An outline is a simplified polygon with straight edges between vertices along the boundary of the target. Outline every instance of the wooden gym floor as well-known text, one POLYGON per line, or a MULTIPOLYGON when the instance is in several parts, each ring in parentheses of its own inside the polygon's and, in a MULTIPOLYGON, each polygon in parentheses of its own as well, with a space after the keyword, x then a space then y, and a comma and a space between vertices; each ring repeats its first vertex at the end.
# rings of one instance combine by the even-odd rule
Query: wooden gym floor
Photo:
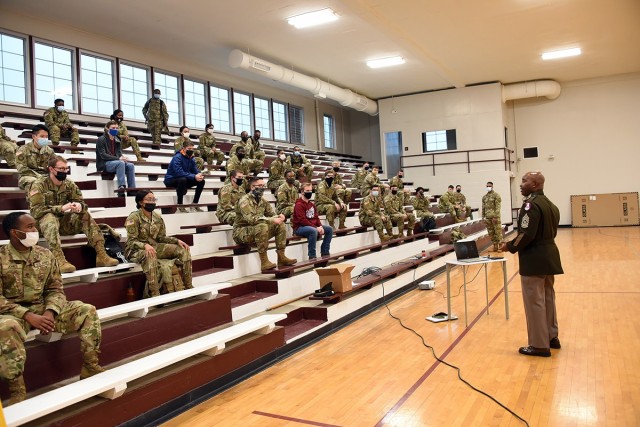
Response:
MULTIPOLYGON (((435 291, 412 291, 389 303, 390 310, 408 326, 419 332, 444 360, 461 368, 463 378, 496 398, 534 426, 640 426, 640 323, 637 319, 640 308, 640 227, 560 229, 556 240, 560 248, 565 274, 557 277, 555 287, 562 350, 553 350, 551 359, 518 355, 518 347, 526 345, 526 328, 516 256, 507 253, 510 305, 510 320, 505 319, 501 271, 498 265, 489 266, 490 315, 483 313, 485 298, 483 272, 468 286, 469 328, 464 327, 464 303, 462 295, 453 298, 453 310, 460 320, 435 324, 425 320, 426 316, 446 309, 446 279, 443 273, 437 277, 435 291)), ((524 424, 492 401, 462 384, 454 370, 437 362, 417 336, 406 330, 382 307, 322 340, 171 420, 166 426, 405 426, 520 426, 524 424)), ((461 270, 452 275, 452 294, 456 295, 462 283, 461 270)), ((468 267, 471 279, 479 267, 468 267)))

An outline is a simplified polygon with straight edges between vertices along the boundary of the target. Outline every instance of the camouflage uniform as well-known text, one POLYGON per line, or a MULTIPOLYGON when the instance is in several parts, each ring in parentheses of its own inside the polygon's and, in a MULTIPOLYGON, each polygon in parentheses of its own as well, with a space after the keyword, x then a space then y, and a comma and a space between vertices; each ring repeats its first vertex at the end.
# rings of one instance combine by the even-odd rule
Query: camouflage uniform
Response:
POLYGON ((19 174, 18 186, 28 194, 31 186, 36 180, 42 176, 49 176, 48 165, 49 158, 55 155, 54 151, 48 146, 37 148, 33 141, 31 141, 18 149, 16 156, 16 167, 19 174))
POLYGON ((243 185, 245 192, 249 189, 249 181, 246 177, 252 175, 251 168, 251 161, 246 159, 239 160, 237 156, 233 156, 228 160, 226 165, 227 173, 227 177, 224 184, 230 184, 230 171, 234 170, 238 171, 242 171, 245 177, 243 185))
POLYGON ((292 168, 288 160, 283 161, 277 158, 271 162, 269 173, 269 178, 267 182, 267 187, 272 190, 277 190, 285 181, 284 175, 287 170, 292 168))
POLYGON ((493 190, 490 191, 482 197, 482 218, 484 219, 488 234, 490 237, 496 251, 502 240, 501 211, 501 198, 499 194, 493 190))
POLYGON ((270 218, 276 216, 270 203, 262 197, 258 203, 252 194, 246 194, 240 198, 240 200, 236 206, 236 217, 233 229, 233 238, 236 243, 241 244, 254 244, 258 247, 258 252, 266 253, 268 246, 268 240, 275 235, 276 247, 279 250, 284 250, 286 243, 286 229, 284 223, 276 224, 270 218))
POLYGON ((200 150, 202 158, 206 161, 209 166, 213 166, 213 161, 215 160, 217 165, 221 165, 225 161, 225 157, 224 153, 220 150, 216 148, 216 138, 212 135, 207 132, 203 132, 199 137, 198 150, 200 150))
POLYGON ((252 138, 254 137, 249 137, 249 142, 251 143, 253 150, 254 154, 254 158, 260 161, 264 164, 264 159, 265 161, 266 156, 265 152, 261 149, 259 140, 257 141, 252 138))
POLYGON ((229 152, 229 157, 237 157, 236 151, 240 148, 245 148, 245 156, 243 160, 249 162, 251 172, 256 174, 261 172, 263 168, 264 164, 264 159, 261 160, 256 158, 256 154, 251 140, 247 140, 246 142, 240 141, 233 145, 229 152))
POLYGON ((24 370, 26 353, 23 343, 32 327, 23 317, 29 311, 42 316, 47 309, 55 312, 54 331, 64 334, 78 332, 82 354, 98 352, 101 340, 101 331, 100 322, 94 306, 77 301, 67 301, 63 289, 62 280, 57 260, 49 250, 35 245, 27 252, 19 252, 9 244, 0 248, 0 277, 2 281, 0 300, 0 348, 2 349, 0 359, 0 377, 6 380, 11 380, 21 376, 24 370))
MULTIPOLYGON (((204 161, 199 150, 194 149, 193 157, 196 163, 196 166, 199 171, 204 171, 204 161)), ((190 141, 190 139, 183 136, 179 136, 174 142, 174 149, 176 153, 181 150, 186 142, 190 141)))
POLYGON ((385 211, 390 218, 391 222, 398 227, 398 234, 402 237, 404 228, 404 216, 405 214, 408 228, 407 233, 407 237, 413 234, 414 227, 416 220, 414 213, 408 213, 404 211, 404 196, 402 192, 394 195, 390 192, 384 198, 383 204, 385 211))
POLYGON ((59 112, 56 107, 52 107, 44 112, 44 121, 49 130, 49 138, 54 146, 58 146, 61 136, 67 137, 71 136, 71 144, 73 147, 77 147, 79 143, 79 134, 77 129, 73 128, 67 112, 65 111, 59 112))
MULTIPOLYGON (((404 192, 404 183, 402 178, 397 175, 393 177, 392 177, 390 181, 389 182, 389 187, 397 187, 400 192, 404 192)), ((403 200, 404 205, 408 205, 411 204, 411 196, 409 192, 405 192, 403 198, 404 196, 404 202, 403 200)))
POLYGON ((334 186, 329 186, 325 180, 322 180, 318 185, 316 191, 316 198, 315 202, 319 213, 325 214, 328 224, 333 228, 335 228, 334 222, 337 214, 339 219, 339 227, 343 229, 348 210, 344 209, 337 213, 335 203, 344 204, 343 200, 338 195, 338 193, 334 186))
POLYGON ((293 184, 291 185, 285 182, 278 189, 276 194, 277 194, 276 212, 279 214, 283 214, 286 218, 290 218, 293 214, 294 206, 296 201, 298 197, 298 187, 293 184))
POLYGON ((121 141, 121 149, 123 150, 131 147, 138 161, 142 161, 142 157, 139 145, 136 138, 129 136, 127 127, 121 120, 118 124, 118 136, 121 141))
POLYGON ((471 217, 471 207, 466 204, 466 197, 461 193, 456 192, 452 194, 455 206, 456 213, 459 221, 465 221, 466 219, 471 217))
POLYGON ((216 211, 216 216, 221 223, 230 225, 234 225, 236 214, 236 207, 241 197, 245 195, 245 189, 241 186, 235 188, 232 183, 228 183, 221 188, 218 194, 218 203, 216 211))
POLYGON ((192 262, 190 252, 179 245, 177 238, 167 236, 164 222, 160 214, 153 212, 150 219, 140 209, 131 213, 126 220, 125 225, 127 232, 127 241, 125 251, 125 256, 128 260, 141 264, 147 280, 147 285, 146 289, 151 296, 159 296, 161 290, 169 292, 192 288, 192 262), (145 243, 153 246, 156 251, 156 257, 151 259, 146 256, 145 243), (177 273, 182 279, 174 278, 175 274, 174 267, 179 271, 177 273), (180 275, 180 266, 182 271, 180 275))
POLYGON ((382 217, 383 213, 381 211, 383 207, 382 199, 380 196, 374 197, 371 195, 367 195, 361 202, 359 214, 359 220, 362 226, 373 226, 382 240, 385 240, 383 231, 386 229, 388 235, 392 235, 392 224, 388 215, 386 215, 386 220, 383 221, 382 217))
POLYGON ((163 130, 168 130, 167 126, 169 115, 165 103, 160 99, 150 98, 144 106, 142 111, 147 123, 148 129, 152 136, 152 140, 153 144, 161 144, 161 134, 163 130))
POLYGON ((364 179, 363 183, 361 187, 361 195, 364 197, 368 195, 374 186, 379 186, 381 194, 384 194, 383 188, 380 180, 377 174, 370 172, 364 179))
POLYGON ((451 232, 450 242, 453 243, 457 242, 458 240, 465 239, 467 236, 461 231, 459 227, 455 227, 451 232))
POLYGON ((343 187, 337 190, 338 197, 348 206, 348 205, 351 200, 352 190, 347 189, 343 179, 342 174, 338 173, 339 172, 334 172, 334 176, 333 185, 339 185, 343 187))
POLYGON ((414 208, 414 212, 415 216, 421 220, 425 218, 429 218, 434 217, 434 215, 429 208, 430 208, 430 200, 426 197, 420 197, 416 196, 411 198, 411 201, 414 208))
POLYGON ((304 174, 307 178, 308 182, 311 182, 313 175, 313 167, 311 163, 301 152, 299 156, 293 155, 288 156, 287 160, 296 174, 296 179, 298 179, 304 174))
POLYGON ((16 143, 7 136, 5 131, 0 124, 0 158, 4 159, 9 167, 12 168, 16 167, 16 151, 18 148, 16 143))
POLYGON ((364 167, 358 169, 354 175, 351 182, 352 187, 356 188, 361 192, 361 188, 363 184, 365 178, 369 172, 369 171, 364 169, 364 167))
POLYGON ((439 208, 441 213, 449 213, 453 219, 457 222, 457 217, 455 208, 454 195, 448 191, 440 197, 438 203, 439 208))

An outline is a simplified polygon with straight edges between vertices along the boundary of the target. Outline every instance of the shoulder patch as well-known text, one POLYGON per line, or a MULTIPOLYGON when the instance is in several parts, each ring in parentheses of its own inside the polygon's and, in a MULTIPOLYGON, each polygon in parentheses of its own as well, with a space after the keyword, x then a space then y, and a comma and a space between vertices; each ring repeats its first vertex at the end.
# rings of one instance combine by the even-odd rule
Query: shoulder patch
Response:
POLYGON ((524 207, 525 212, 526 211, 530 210, 531 206, 530 202, 527 202, 524 207))
POLYGON ((31 190, 29 194, 29 196, 33 196, 39 193, 39 191, 37 190, 31 190))

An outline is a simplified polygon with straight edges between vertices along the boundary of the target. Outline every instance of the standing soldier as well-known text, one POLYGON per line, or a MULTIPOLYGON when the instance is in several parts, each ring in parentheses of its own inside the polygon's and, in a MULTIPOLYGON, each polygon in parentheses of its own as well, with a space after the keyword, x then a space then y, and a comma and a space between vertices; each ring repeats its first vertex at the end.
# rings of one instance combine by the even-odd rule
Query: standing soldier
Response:
POLYGON ((5 131, 0 124, 0 158, 4 159, 10 168, 15 168, 16 164, 15 157, 17 148, 17 143, 7 136, 5 131))
POLYGON ((288 170, 285 174, 285 182, 278 189, 276 195, 277 200, 276 205, 276 212, 279 214, 283 214, 287 219, 291 218, 298 195, 298 188, 295 184, 295 174, 292 170, 288 170))
POLYGON ((313 175, 313 167, 311 163, 301 152, 301 148, 296 146, 293 151, 293 155, 289 156, 288 160, 292 168, 296 174, 296 179, 300 179, 303 175, 307 177, 307 182, 311 182, 313 175))
POLYGON ((334 172, 334 177, 333 184, 337 191, 338 196, 344 203, 348 207, 351 200, 352 194, 352 190, 347 188, 343 178, 342 174, 339 173, 340 169, 340 161, 334 161, 332 164, 332 168, 334 172))
POLYGON ((160 89, 155 89, 153 92, 153 97, 146 102, 142 110, 148 129, 151 134, 153 144, 160 145, 162 141, 161 138, 161 134, 163 130, 168 131, 168 120, 169 116, 166 105, 160 98, 161 93, 160 89))
POLYGON ((333 186, 334 173, 332 169, 325 172, 325 178, 318 184, 316 192, 316 205, 319 213, 325 214, 329 226, 335 229, 335 219, 337 215, 339 219, 339 224, 338 228, 342 229, 346 228, 345 222, 348 211, 347 205, 343 201, 338 195, 337 189, 333 186))
POLYGON ((19 174, 18 186, 28 194, 31 186, 39 177, 49 175, 48 164, 49 159, 55 155, 54 151, 49 147, 50 142, 48 138, 48 129, 45 125, 37 124, 32 128, 32 141, 19 148, 16 154, 16 167, 19 174))
POLYGON ((229 152, 229 157, 237 156, 237 152, 240 148, 244 149, 245 156, 244 157, 250 164, 250 170, 255 174, 259 174, 262 170, 264 161, 264 157, 262 160, 256 158, 256 154, 253 143, 250 139, 247 131, 243 131, 240 136, 242 140, 233 145, 229 152))
POLYGON ((218 205, 216 211, 216 215, 219 221, 223 224, 227 224, 233 226, 236 218, 236 206, 240 198, 245 195, 245 191, 243 187, 244 173, 239 170, 231 170, 229 174, 230 182, 224 185, 220 190, 218 194, 218 205))
MULTIPOLYGON (((79 144, 79 134, 77 128, 74 127, 69 118, 69 116, 64 107, 64 99, 56 99, 54 102, 54 106, 45 111, 44 116, 44 121, 49 130, 49 134, 52 144, 56 147, 59 143, 61 136, 67 137, 71 137, 71 144, 75 149, 79 144)), ((77 154, 79 150, 72 150, 72 153, 77 154)))
POLYGON ((361 194, 362 192, 361 188, 362 186, 365 178, 368 173, 369 173, 370 165, 368 162, 365 162, 362 167, 362 168, 357 170, 352 179, 351 183, 352 187, 356 188, 361 194))
POLYGON ((276 264, 270 262, 267 256, 268 242, 271 237, 275 237, 278 266, 287 266, 295 264, 298 260, 285 257, 286 238, 285 217, 281 214, 276 216, 269 202, 262 197, 264 190, 264 182, 261 178, 255 177, 250 180, 250 192, 242 197, 236 207, 236 217, 233 230, 233 240, 239 244, 255 244, 258 249, 262 270, 270 270, 276 268, 276 264))
POLYGON ((457 184, 455 193, 453 193, 453 198, 455 202, 455 207, 459 221, 464 221, 471 217, 471 208, 466 202, 466 198, 462 192, 461 194, 461 186, 457 184))
POLYGON ((398 191, 398 188, 392 185, 390 188, 390 194, 385 195, 383 203, 385 212, 390 218, 392 224, 397 226, 398 230, 398 234, 396 237, 403 237, 404 224, 407 220, 408 231, 407 229, 407 236, 412 236, 416 219, 413 213, 408 213, 404 211, 404 193, 398 191))
POLYGON ((131 148, 134 153, 138 162, 146 162, 142 156, 140 148, 137 139, 129 135, 128 130, 126 126, 123 121, 123 111, 119 109, 116 109, 111 116, 110 119, 117 122, 118 126, 118 136, 121 141, 121 146, 122 150, 129 148, 131 148))
POLYGON ((199 137, 198 149, 201 153, 202 158, 207 162, 209 171, 211 170, 215 159, 217 165, 221 165, 225 160, 225 156, 223 152, 216 147, 216 139, 214 135, 214 124, 207 124, 204 132, 199 137))
POLYGON ((501 198, 499 194, 493 190, 493 183, 489 181, 486 185, 487 194, 482 197, 482 219, 483 217, 489 235, 493 244, 493 250, 501 253, 500 246, 502 239, 501 212, 501 198))
POLYGON ((77 269, 67 261, 61 248, 60 235, 66 235, 85 234, 89 244, 96 250, 96 267, 114 266, 119 264, 118 260, 112 258, 107 255, 104 245, 104 236, 90 214, 79 189, 73 181, 67 179, 68 171, 67 160, 60 156, 54 156, 49 159, 48 165, 49 175, 41 177, 33 183, 28 194, 31 214, 38 222, 39 229, 46 240, 51 250, 57 259, 62 273, 70 273, 77 269))
POLYGON ((267 187, 272 190, 276 191, 285 181, 284 175, 287 170, 291 169, 290 163, 286 160, 286 156, 283 150, 278 150, 277 154, 277 158, 271 162, 269 172, 269 178, 267 182, 267 187))
POLYGON ((368 195, 362 200, 359 213, 359 220, 362 226, 373 226, 378 233, 381 242, 386 242, 392 238, 392 225, 389 217, 382 212, 383 204, 380 194, 380 187, 376 184, 371 190, 370 194, 368 195), (384 232, 385 228, 387 232, 386 236, 384 232))
MULTIPOLYGON (((174 142, 174 150, 176 153, 182 150, 186 143, 190 141, 190 129, 186 126, 180 126, 180 135, 174 142)), ((193 150, 193 158, 196 162, 196 166, 200 172, 204 174, 208 174, 208 171, 205 171, 204 165, 204 161, 199 150, 193 150)))

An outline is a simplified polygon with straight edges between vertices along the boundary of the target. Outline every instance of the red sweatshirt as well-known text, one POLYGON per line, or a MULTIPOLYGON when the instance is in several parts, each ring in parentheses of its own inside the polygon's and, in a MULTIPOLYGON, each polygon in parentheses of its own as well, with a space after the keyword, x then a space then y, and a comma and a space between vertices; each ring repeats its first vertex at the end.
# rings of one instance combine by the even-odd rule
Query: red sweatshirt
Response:
POLYGON ((294 210, 292 217, 292 223, 294 231, 299 227, 304 226, 311 226, 315 228, 319 227, 322 225, 319 218, 317 209, 314 203, 310 201, 306 201, 301 198, 298 198, 295 203, 294 210))

